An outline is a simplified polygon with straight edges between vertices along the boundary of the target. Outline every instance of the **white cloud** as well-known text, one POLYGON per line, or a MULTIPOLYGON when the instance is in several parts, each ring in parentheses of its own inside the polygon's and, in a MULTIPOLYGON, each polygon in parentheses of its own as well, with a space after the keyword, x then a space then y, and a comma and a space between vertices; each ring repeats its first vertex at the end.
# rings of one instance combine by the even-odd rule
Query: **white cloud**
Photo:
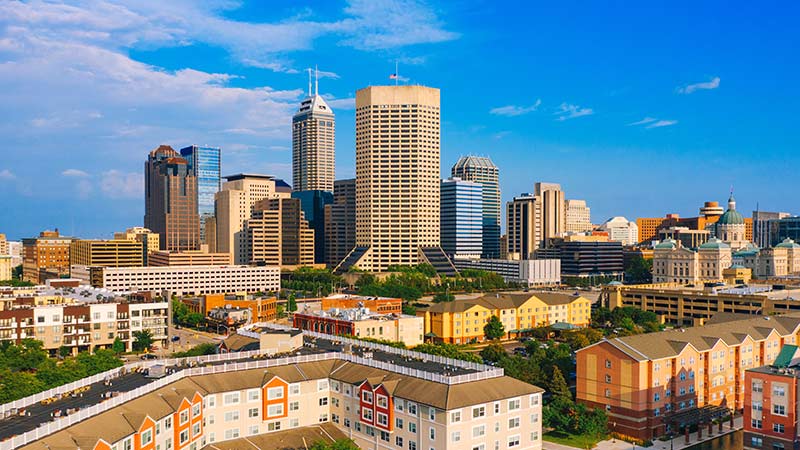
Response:
POLYGON ((339 79, 340 77, 339 75, 334 72, 328 71, 317 70, 316 69, 315 74, 319 79, 329 78, 334 79, 339 79))
POLYGON ((492 137, 496 140, 500 140, 504 138, 509 135, 510 135, 511 132, 506 130, 495 133, 492 137))
POLYGON ((507 116, 517 116, 526 114, 531 112, 536 111, 541 104, 541 100, 537 99, 533 105, 527 106, 522 106, 510 105, 501 107, 497 107, 490 110, 490 114, 496 115, 507 116))
POLYGON ((76 169, 67 169, 63 171, 62 171, 61 175, 63 176, 70 177, 88 177, 89 175, 88 173, 82 170, 76 169))
POLYGON ((671 126, 676 124, 679 122, 676 120, 659 120, 655 122, 645 127, 646 128, 648 129, 653 128, 658 128, 662 127, 671 126))
POLYGON ((116 170, 108 170, 101 174, 100 188, 102 193, 107 197, 114 199, 129 198, 141 198, 144 192, 144 178, 142 174, 130 172, 127 173, 116 170))
POLYGON ((4 170, 0 170, 0 180, 12 180, 16 179, 16 175, 9 170, 7 169, 2 169, 4 170))
POLYGON ((594 114, 593 109, 581 107, 577 105, 562 103, 554 114, 558 116, 556 120, 561 121, 590 115, 594 114))
POLYGON ((633 126, 647 124, 653 122, 657 120, 658 119, 650 117, 646 117, 641 120, 627 124, 627 126, 633 126))
POLYGON ((329 95, 325 95, 324 98, 328 105, 335 110, 337 109, 344 110, 349 110, 355 108, 355 97, 341 98, 338 99, 334 97, 329 95))
POLYGON ((717 89, 720 85, 720 77, 715 77, 707 82, 703 82, 692 84, 682 87, 677 88, 677 92, 683 94, 690 94, 698 90, 710 90, 717 89))

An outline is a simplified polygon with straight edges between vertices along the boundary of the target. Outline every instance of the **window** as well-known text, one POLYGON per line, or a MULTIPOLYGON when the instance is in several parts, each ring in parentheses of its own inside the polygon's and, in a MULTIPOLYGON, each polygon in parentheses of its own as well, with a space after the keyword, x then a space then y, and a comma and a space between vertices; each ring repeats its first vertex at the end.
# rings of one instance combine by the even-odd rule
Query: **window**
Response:
POLYGON ((260 430, 258 425, 252 425, 248 427, 248 434, 251 435, 255 435, 259 434, 260 430))
POLYGON ((184 410, 180 412, 180 424, 182 425, 188 422, 189 418, 189 412, 188 410, 184 410))
POLYGON ((238 428, 235 428, 231 429, 225 430, 225 438, 226 440, 235 439, 239 437, 239 430, 238 428))
POLYGON ((417 433, 417 428, 416 423, 412 422, 409 422, 408 425, 408 429, 410 433, 417 433))
POLYGON ((403 419, 397 418, 396 417, 396 422, 395 424, 396 428, 401 429, 403 429, 403 419))
POLYGON ((776 423, 774 423, 773 426, 773 431, 777 433, 783 433, 785 432, 785 428, 784 424, 776 423))
POLYGON ((461 433, 458 431, 456 431, 451 433, 451 442, 460 442, 461 438, 461 433))
POLYGON ((377 406, 385 409, 388 408, 388 399, 385 395, 377 394, 376 398, 376 402, 377 406))
POLYGON ((273 388, 268 388, 267 392, 267 396, 268 400, 282 399, 284 396, 284 388, 282 387, 271 387, 273 388))
POLYGON ((172 419, 171 417, 167 417, 164 422, 164 427, 167 431, 168 430, 172 428, 172 419))
POLYGON ((512 399, 514 400, 509 400, 508 405, 508 409, 509 411, 516 410, 520 409, 521 405, 521 400, 519 399, 512 399))
POLYGON ((533 424, 538 423, 539 417, 538 413, 535 413, 530 415, 530 422, 533 424))
POLYGON ((327 390, 329 386, 327 378, 322 380, 318 380, 317 385, 317 390, 320 391, 327 390))
POLYGON ((270 417, 282 416, 284 413, 283 408, 283 404, 276 404, 274 405, 269 405, 268 407, 267 416, 270 417))
POLYGON ((516 447, 520 445, 520 437, 519 435, 515 435, 508 438, 508 448, 511 448, 516 447))
POLYGON ((530 402, 532 406, 535 406, 539 404, 539 397, 537 394, 533 394, 530 398, 530 402))
POLYGON ((395 442, 397 446, 402 448, 403 446, 403 438, 399 436, 396 436, 395 442))
POLYGON ((417 450, 417 445, 415 441, 409 441, 408 446, 409 450, 417 450))
POLYGON ((407 410, 409 415, 416 416, 417 414, 417 406, 415 403, 409 402, 407 404, 407 410))
POLYGON ((319 406, 324 406, 328 405, 328 397, 323 397, 319 399, 319 406))
POLYGON ((520 419, 519 417, 515 417, 508 420, 508 428, 511 429, 518 428, 520 425, 520 419))
POLYGON ((754 381, 752 384, 752 392, 763 392, 763 385, 761 381, 754 381))
POLYGON ((141 446, 149 445, 152 441, 153 437, 152 429, 149 429, 141 433, 141 446))
POLYGON ((377 424, 386 427, 388 427, 388 415, 380 412, 378 412, 377 415, 377 424))
POLYGON ((461 421, 461 411, 459 410, 460 411, 455 411, 451 412, 450 419, 451 423, 457 423, 461 421))
POLYGON ((609 369, 612 367, 611 361, 607 359, 605 361, 605 367, 609 369))
POLYGON ((431 421, 435 421, 436 419, 436 412, 435 408, 429 407, 428 410, 428 419, 431 421))
POLYGON ((224 395, 223 400, 223 404, 227 406, 227 405, 238 404, 240 400, 240 393, 238 392, 232 392, 224 395))
POLYGON ((536 431, 535 431, 531 433, 531 441, 538 441, 539 437, 539 433, 536 431))
POLYGON ((368 391, 362 391, 361 397, 363 402, 365 403, 372 404, 373 400, 373 396, 372 392, 368 391))
POLYGON ((400 412, 404 411, 405 402, 401 399, 396 399, 394 403, 395 407, 395 410, 400 412))
POLYGON ((785 406, 786 405, 779 405, 775 404, 774 406, 773 404, 773 414, 785 416, 786 415, 785 406))
POLYGON ((293 401, 295 402, 290 402, 288 408, 289 406, 289 411, 295 411, 299 410, 299 402, 297 401, 293 401))
POLYGON ((373 421, 373 411, 370 409, 366 408, 362 408, 361 415, 362 419, 366 421, 371 422, 373 421))
POLYGON ((605 382, 607 383, 611 383, 612 379, 611 375, 607 374, 605 376, 605 382))
POLYGON ((235 410, 233 411, 226 412, 224 418, 225 422, 239 421, 239 411, 235 410))
POLYGON ((472 437, 475 438, 481 437, 485 435, 485 425, 481 425, 472 428, 472 437))
POLYGON ((192 405, 192 417, 194 418, 199 416, 201 412, 201 404, 199 403, 192 405))
POLYGON ((493 405, 494 415, 500 414, 500 404, 499 402, 495 402, 493 405))
POLYGON ((755 437, 751 437, 751 446, 754 447, 762 447, 763 443, 763 438, 757 437, 753 436, 755 437))
POLYGON ((195 437, 199 436, 201 432, 201 425, 198 421, 198 423, 195 423, 192 428, 192 436, 195 437))
POLYGON ((259 416, 259 412, 258 408, 250 408, 248 411, 248 417, 251 418, 255 418, 259 416))
POLYGON ((289 387, 289 395, 293 396, 301 394, 300 393, 300 385, 295 383, 296 384, 290 384, 289 387))
POLYGON ((654 395, 654 401, 656 402, 660 400, 660 394, 656 392, 654 395))
POLYGON ((189 439, 189 430, 183 430, 182 432, 181 430, 179 437, 179 441, 181 445, 185 444, 189 439))
POLYGON ((436 437, 435 430, 432 426, 430 429, 429 427, 429 437, 431 440, 435 440, 435 435, 436 437))
POLYGON ((472 414, 473 418, 477 418, 484 417, 485 415, 485 407, 481 406, 482 407, 473 407, 472 410, 472 414))
POLYGON ((773 385, 773 389, 772 393, 773 397, 784 397, 786 389, 784 385, 773 385))
POLYGON ((207 396, 205 400, 206 400, 206 407, 209 408, 214 408, 215 406, 215 400, 216 398, 214 394, 207 396))
MULTIPOLYGON (((260 393, 259 389, 250 389, 252 390, 248 390, 248 402, 258 401, 260 398, 260 393)), ((282 387, 281 390, 281 396, 283 392, 283 391, 282 387)))

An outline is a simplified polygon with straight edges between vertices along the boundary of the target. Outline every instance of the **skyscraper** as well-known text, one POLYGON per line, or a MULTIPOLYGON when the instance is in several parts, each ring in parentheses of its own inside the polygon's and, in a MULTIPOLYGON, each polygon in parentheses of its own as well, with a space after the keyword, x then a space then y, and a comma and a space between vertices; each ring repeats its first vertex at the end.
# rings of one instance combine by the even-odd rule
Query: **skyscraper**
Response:
POLYGON ((356 224, 356 179, 351 179, 335 180, 334 184, 333 203, 325 206, 324 211, 325 257, 325 261, 328 266, 334 267, 345 258, 350 251, 355 247, 356 224))
POLYGON ((542 201, 541 214, 543 238, 546 244, 548 239, 561 236, 566 230, 566 207, 564 191, 561 190, 560 184, 552 183, 537 182, 535 185, 535 195, 542 201))
POLYGON ((310 265, 314 263, 314 230, 310 228, 308 222, 304 216, 299 199, 285 198, 267 198, 257 202, 251 218, 247 221, 246 232, 248 243, 249 263, 273 265, 310 265))
POLYGON ((507 203, 507 255, 509 259, 532 259, 535 251, 543 246, 542 213, 542 203, 540 198, 530 194, 524 194, 507 203))
POLYGON ((592 226, 590 213, 590 209, 586 204, 585 200, 576 200, 566 200, 566 225, 565 230, 566 232, 579 233, 590 231, 592 230, 592 226))
POLYGON ((311 81, 309 77, 309 84, 308 97, 302 101, 299 109, 293 118, 292 124, 293 172, 293 190, 298 191, 319 190, 329 192, 333 191, 335 159, 335 118, 333 112, 324 100, 318 93, 318 83, 312 95, 311 81))
POLYGON ((499 184, 499 170, 489 157, 467 156, 460 158, 451 170, 451 176, 467 181, 479 182, 483 188, 482 198, 483 204, 482 221, 483 225, 482 234, 482 248, 484 258, 498 258, 500 254, 500 232, 501 196, 499 184))
POLYGON ((438 89, 420 86, 372 86, 356 91, 356 248, 360 255, 353 255, 357 267, 371 271, 383 271, 392 265, 412 265, 419 263, 421 252, 427 248, 439 249, 440 239, 439 227, 440 155, 440 93, 438 89))
POLYGON ((162 145, 150 152, 145 165, 145 207, 144 226, 159 234, 161 250, 179 251, 199 249, 200 243, 197 186, 197 178, 190 172, 187 160, 182 157, 171 146, 162 145))
POLYGON ((464 258, 479 259, 482 254, 483 206, 483 187, 481 183, 463 180, 455 177, 441 181, 440 220, 441 246, 443 251, 451 258, 464 258))
POLYGON ((189 166, 189 171, 197 178, 197 201, 200 224, 200 242, 206 244, 205 224, 207 219, 214 215, 214 196, 220 189, 221 165, 221 152, 219 147, 212 147, 193 145, 181 149, 180 152, 182 157, 186 159, 189 166))
POLYGON ((226 177, 227 181, 215 197, 216 214, 215 221, 217 233, 216 251, 222 253, 230 253, 234 264, 248 264, 250 260, 246 224, 256 210, 255 206, 258 201, 269 198, 286 198, 291 196, 291 189, 284 181, 268 175, 244 174, 239 174, 226 177))
POLYGON ((314 231, 314 262, 320 264, 325 263, 325 245, 326 241, 325 226, 325 206, 333 203, 333 193, 320 190, 312 190, 310 191, 292 192, 291 197, 299 200, 304 215, 310 226, 314 231))

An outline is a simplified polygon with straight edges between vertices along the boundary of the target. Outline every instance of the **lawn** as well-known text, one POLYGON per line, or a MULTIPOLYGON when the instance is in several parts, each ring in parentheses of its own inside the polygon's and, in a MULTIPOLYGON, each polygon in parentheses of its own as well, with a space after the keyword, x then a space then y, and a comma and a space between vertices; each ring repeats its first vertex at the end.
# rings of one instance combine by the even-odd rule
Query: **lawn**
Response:
POLYGON ((569 446, 581 449, 593 448, 598 442, 604 439, 604 436, 594 437, 596 436, 580 435, 574 435, 558 431, 551 431, 543 434, 543 439, 546 441, 569 446))

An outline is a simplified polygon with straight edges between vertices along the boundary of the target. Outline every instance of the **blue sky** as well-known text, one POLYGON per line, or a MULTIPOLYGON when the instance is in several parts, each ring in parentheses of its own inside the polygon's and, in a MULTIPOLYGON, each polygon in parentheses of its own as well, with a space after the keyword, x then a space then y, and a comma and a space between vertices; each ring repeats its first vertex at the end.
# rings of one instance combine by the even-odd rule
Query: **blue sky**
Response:
POLYGON ((143 222, 143 162, 148 151, 163 143, 178 148, 191 144, 219 145, 223 150, 223 173, 264 172, 291 179, 290 118, 308 84, 304 69, 317 64, 324 76, 319 85, 337 114, 337 178, 354 176, 353 96, 358 88, 387 82, 397 59, 406 82, 424 84, 442 89, 442 175, 462 154, 490 155, 500 168, 504 201, 532 189, 535 181, 560 182, 568 197, 588 200, 595 224, 613 215, 657 217, 669 212, 694 216, 704 200, 724 201, 732 184, 741 210, 800 211, 798 112, 800 93, 798 86, 800 35, 795 25, 800 8, 796 2, 525 2, 424 2, 411 0, 291 1, 90 1, 69 2, 0 2, 0 195, 4 209, 0 229, 15 240, 55 226, 68 234, 98 238, 143 222))

